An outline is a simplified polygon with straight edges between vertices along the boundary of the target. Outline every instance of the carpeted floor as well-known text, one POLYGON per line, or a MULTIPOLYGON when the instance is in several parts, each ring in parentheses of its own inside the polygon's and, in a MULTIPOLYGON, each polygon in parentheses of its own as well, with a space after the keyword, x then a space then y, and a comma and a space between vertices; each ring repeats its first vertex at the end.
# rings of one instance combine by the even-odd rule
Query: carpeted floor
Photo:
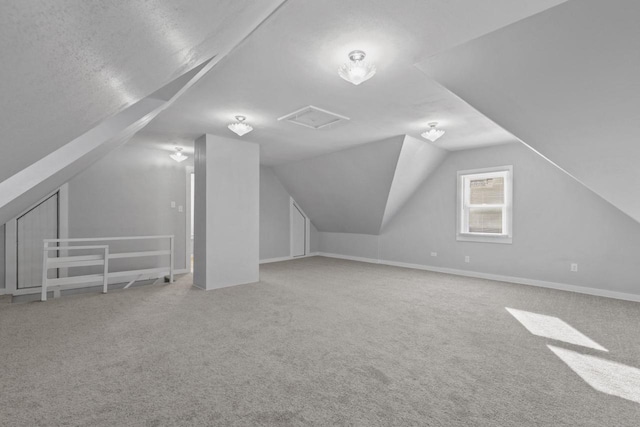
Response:
POLYGON ((191 275, 172 285, 155 285, 108 293, 72 296, 41 303, 0 305, 0 425, 5 426, 205 426, 285 426, 326 425, 380 426, 639 426, 640 404, 595 390, 565 364, 546 344, 600 356, 602 352, 532 335, 505 307, 558 317, 610 351, 602 357, 635 368, 640 367, 640 304, 544 289, 386 266, 315 257, 261 266, 261 283, 204 292, 190 286, 191 275))

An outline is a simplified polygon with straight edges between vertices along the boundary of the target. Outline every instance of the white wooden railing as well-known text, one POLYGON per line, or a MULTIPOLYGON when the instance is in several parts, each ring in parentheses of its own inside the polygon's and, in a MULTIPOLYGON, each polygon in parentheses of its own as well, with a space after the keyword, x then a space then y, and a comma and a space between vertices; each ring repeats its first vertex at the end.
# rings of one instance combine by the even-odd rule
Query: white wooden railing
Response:
POLYGON ((43 239, 43 262, 41 300, 46 302, 48 290, 54 290, 54 296, 56 291, 86 287, 96 283, 102 283, 103 293, 107 293, 109 278, 135 277, 124 288, 129 287, 137 280, 146 275, 160 275, 169 273, 170 283, 173 283, 174 275, 174 235, 164 235, 162 236, 130 236, 124 237, 88 238, 43 239), (102 244, 75 246, 68 244, 85 242, 96 243, 119 241, 152 240, 165 240, 169 240, 169 250, 154 250, 114 253, 110 252, 108 244, 102 244), (109 272, 109 260, 158 256, 169 255, 169 265, 155 268, 109 272), (86 267, 89 266, 103 266, 102 273, 58 278, 48 278, 48 270, 55 268, 86 267), (84 255, 75 255, 63 254, 66 256, 49 257, 50 251, 74 251, 76 250, 99 250, 100 254, 84 255), (65 243, 65 246, 58 246, 65 243))

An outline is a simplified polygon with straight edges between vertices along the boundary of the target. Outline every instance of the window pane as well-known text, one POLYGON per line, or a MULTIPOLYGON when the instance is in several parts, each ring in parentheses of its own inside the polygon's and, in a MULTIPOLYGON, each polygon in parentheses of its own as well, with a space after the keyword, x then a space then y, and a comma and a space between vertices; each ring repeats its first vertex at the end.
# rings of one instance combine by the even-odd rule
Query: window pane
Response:
POLYGON ((502 234, 502 208, 469 208, 469 232, 474 233, 491 233, 502 234))
POLYGON ((476 179, 470 180, 470 204, 504 204, 504 177, 494 177, 496 178, 476 179))

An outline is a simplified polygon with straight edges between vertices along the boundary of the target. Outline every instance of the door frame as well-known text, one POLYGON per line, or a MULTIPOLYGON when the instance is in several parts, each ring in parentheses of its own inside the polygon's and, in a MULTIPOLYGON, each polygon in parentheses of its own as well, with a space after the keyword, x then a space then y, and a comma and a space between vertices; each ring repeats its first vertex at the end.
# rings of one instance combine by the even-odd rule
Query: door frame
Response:
POLYGON ((192 217, 191 202, 194 195, 194 190, 191 186, 191 178, 193 174, 195 180, 195 175, 194 166, 186 166, 186 187, 185 210, 186 218, 185 222, 186 226, 185 231, 185 270, 189 273, 193 273, 191 265, 191 259, 193 252, 191 230, 192 217))
MULTIPOLYGON (((4 294, 16 295, 36 293, 40 293, 40 287, 35 287, 17 290, 17 219, 43 202, 58 192, 58 216, 59 238, 63 239, 68 238, 69 208, 69 196, 68 184, 64 184, 63 186, 47 194, 47 195, 12 219, 5 224, 5 290, 4 294)), ((59 277, 67 277, 67 268, 59 268, 59 277)), ((64 256, 64 253, 59 254, 64 256)))
POLYGON ((310 252, 310 221, 308 217, 302 208, 295 201, 291 196, 290 198, 290 239, 290 251, 289 253, 291 258, 294 258, 293 250, 294 246, 293 220, 294 210, 295 208, 302 214, 304 218, 305 230, 305 254, 301 256, 295 256, 295 258, 299 258, 309 256, 310 252))

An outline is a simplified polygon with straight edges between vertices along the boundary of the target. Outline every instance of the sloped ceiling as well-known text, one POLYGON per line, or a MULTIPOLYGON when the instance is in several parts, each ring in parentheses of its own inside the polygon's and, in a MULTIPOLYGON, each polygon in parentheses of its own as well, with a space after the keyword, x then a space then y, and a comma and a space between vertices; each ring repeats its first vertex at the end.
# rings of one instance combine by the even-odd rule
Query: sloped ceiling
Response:
POLYGON ((237 115, 244 115, 255 130, 240 139, 261 144, 261 163, 271 166, 285 164, 405 134, 418 138, 432 120, 439 122, 448 132, 438 143, 444 149, 457 150, 512 141, 513 137, 419 71, 414 65, 416 61, 483 35, 558 4, 564 0, 348 0, 294 0, 286 3, 244 43, 217 66, 207 78, 149 125, 145 130, 160 135, 194 139, 205 133, 239 139, 226 127, 237 115), (313 105, 349 117, 350 121, 316 131, 276 119, 308 105, 313 105), (337 70, 352 49, 363 49, 379 71, 372 79, 357 87, 339 78, 337 70))
POLYGON ((418 67, 543 156, 634 219, 640 222, 640 143, 640 77, 640 2, 633 0, 602 1, 598 0, 573 0, 426 60, 418 67))
POLYGON ((125 143, 160 112, 169 106, 183 93, 200 80, 214 65, 210 59, 181 76, 153 95, 145 98, 117 114, 105 120, 94 128, 23 169, 0 183, 0 224, 4 223, 24 211, 51 192, 58 188, 74 176, 120 145, 125 143))
POLYGON ((385 140, 280 166, 274 167, 274 171, 286 189, 302 208, 319 231, 370 234, 378 234, 380 229, 385 210, 387 199, 404 139, 403 135, 385 140))
POLYGON ((2 57, 0 64, 0 123, 2 152, 12 154, 0 156, 0 182, 95 127, 100 122, 132 105, 209 57, 221 59, 281 4, 283 0, 236 0, 216 1, 202 0, 96 1, 61 0, 49 1, 23 0, 2 2, 0 6, 0 50, 2 57))
POLYGON ((385 226, 396 214, 400 209, 411 197, 419 187, 442 162, 447 154, 447 151, 433 145, 407 135, 405 135, 386 205, 384 214, 380 229, 382 230, 385 226))
POLYGON ((421 184, 441 163, 449 152, 406 135, 400 136, 281 166, 274 167, 274 171, 289 193, 302 208, 319 231, 378 235, 384 226, 410 198, 421 184))

